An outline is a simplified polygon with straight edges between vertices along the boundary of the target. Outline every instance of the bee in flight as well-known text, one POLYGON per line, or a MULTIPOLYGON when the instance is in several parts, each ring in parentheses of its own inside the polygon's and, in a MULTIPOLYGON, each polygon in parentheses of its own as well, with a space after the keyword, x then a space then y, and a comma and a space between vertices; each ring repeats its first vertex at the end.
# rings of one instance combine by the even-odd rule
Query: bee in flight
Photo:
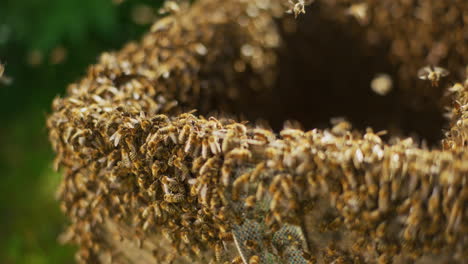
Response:
POLYGON ((422 80, 427 80, 431 81, 432 86, 438 86, 440 79, 449 75, 449 71, 446 69, 441 67, 433 66, 427 66, 423 68, 421 68, 418 72, 418 78, 422 80))
POLYGON ((0 62, 0 85, 2 84, 7 85, 11 84, 12 80, 11 78, 4 75, 5 69, 5 64, 4 64, 0 62))

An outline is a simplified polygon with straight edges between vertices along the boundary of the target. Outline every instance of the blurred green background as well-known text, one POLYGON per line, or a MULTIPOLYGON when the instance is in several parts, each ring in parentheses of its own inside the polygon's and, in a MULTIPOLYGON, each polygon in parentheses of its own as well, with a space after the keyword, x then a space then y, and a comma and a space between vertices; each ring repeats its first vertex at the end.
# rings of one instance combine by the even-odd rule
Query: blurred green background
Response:
POLYGON ((73 263, 74 247, 60 245, 56 238, 66 225, 66 220, 59 209, 59 205, 55 198, 55 191, 61 178, 60 174, 52 170, 53 153, 48 141, 45 120, 50 111, 50 106, 53 98, 58 95, 64 95, 67 84, 79 79, 86 71, 88 65, 94 63, 102 51, 119 49, 126 41, 139 39, 157 15, 156 8, 161 4, 161 0, 128 0, 118 3, 114 0, 0 0, 0 62, 5 63, 5 75, 13 80, 10 85, 0 84, 0 263, 73 263))

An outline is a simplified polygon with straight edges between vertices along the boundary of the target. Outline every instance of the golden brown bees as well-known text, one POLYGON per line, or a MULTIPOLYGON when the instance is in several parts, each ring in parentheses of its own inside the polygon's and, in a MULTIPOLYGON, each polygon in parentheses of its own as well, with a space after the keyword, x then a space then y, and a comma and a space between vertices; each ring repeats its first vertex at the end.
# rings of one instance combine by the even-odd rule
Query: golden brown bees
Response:
MULTIPOLYGON (((238 255, 234 262, 260 263, 269 256, 280 259, 301 257, 311 262, 318 260, 332 263, 393 261, 390 256, 410 256, 414 259, 445 254, 462 261, 468 246, 463 237, 466 230, 466 146, 468 117, 467 80, 461 80, 449 89, 451 118, 442 149, 421 147, 411 139, 399 139, 392 133, 401 129, 397 121, 389 139, 370 128, 365 130, 346 121, 353 109, 342 109, 330 128, 306 130, 297 122, 289 122, 278 132, 230 118, 240 110, 250 110, 251 104, 242 100, 252 92, 261 94, 275 89, 266 89, 277 79, 281 80, 285 63, 282 52, 290 54, 289 37, 283 34, 282 24, 301 22, 284 15, 288 5, 296 16, 305 12, 306 0, 223 0, 198 0, 189 8, 172 1, 165 6, 170 15, 158 21, 140 42, 130 42, 121 51, 102 54, 98 64, 91 66, 83 80, 69 86, 67 98, 54 100, 53 113, 47 122, 53 147, 57 153, 56 164, 63 168, 64 178, 58 194, 62 208, 69 218, 71 227, 63 239, 80 245, 79 255, 83 263, 99 263, 102 255, 110 251, 114 262, 138 261, 125 246, 129 241, 137 242, 138 256, 154 258, 147 262, 220 262, 238 255), (242 236, 236 228, 246 223, 253 223, 242 236), (216 109, 222 109, 214 118, 209 114, 216 109), (194 107, 204 116, 194 116, 194 107)), ((424 60, 444 63, 456 79, 467 71, 458 66, 465 57, 462 26, 463 1, 457 0, 448 5, 443 1, 427 0, 428 5, 414 6, 413 1, 322 0, 312 14, 318 18, 308 29, 314 38, 295 36, 296 41, 319 40, 331 24, 359 41, 342 43, 366 51, 366 61, 375 49, 389 50, 389 56, 375 56, 379 67, 393 75, 377 75, 370 84, 373 91, 381 95, 389 94, 394 83, 397 88, 391 96, 373 99, 405 98, 405 88, 419 96, 414 73, 424 60), (448 23, 453 30, 438 31, 438 23, 448 23), (344 24, 349 14, 361 23, 344 24)), ((436 85, 449 71, 439 67, 424 67, 419 77, 436 85)), ((373 73, 360 68, 352 73, 362 75, 363 90, 369 93, 369 81, 373 73)), ((270 112, 272 121, 284 122, 276 115, 288 109, 281 104, 270 112)), ((309 84, 317 89, 331 89, 325 82, 320 85, 309 84)), ((314 79, 319 72, 313 70, 305 81, 314 79)), ((341 62, 327 59, 330 65, 339 67, 341 62)), ((398 111, 387 114, 393 119, 399 119, 398 111)), ((310 55, 314 60, 320 58, 321 51, 310 55)), ((338 104, 326 101, 333 108, 340 108, 338 104)), ((334 87, 344 83, 333 81, 330 85, 334 87)), ((305 115, 314 116, 323 109, 305 115)), ((295 82, 286 89, 300 84, 295 82)))

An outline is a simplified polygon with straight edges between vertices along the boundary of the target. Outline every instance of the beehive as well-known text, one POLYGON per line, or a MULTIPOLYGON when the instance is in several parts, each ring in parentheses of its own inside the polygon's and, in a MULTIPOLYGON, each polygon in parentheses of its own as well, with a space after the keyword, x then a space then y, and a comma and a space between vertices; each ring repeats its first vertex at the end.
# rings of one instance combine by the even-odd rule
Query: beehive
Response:
POLYGON ((427 0, 333 1, 317 0, 305 9, 305 1, 255 0, 199 0, 190 6, 182 3, 178 11, 157 21, 141 41, 128 43, 121 51, 104 53, 83 79, 69 86, 67 97, 54 99, 52 113, 47 122, 51 141, 57 156, 54 164, 65 174, 57 196, 71 223, 60 239, 78 245, 77 260, 84 263, 225 263, 419 263, 464 262, 467 258, 468 231, 467 184, 468 163, 466 154, 468 89, 467 68, 468 50, 468 2, 427 0), (451 75, 432 83, 418 79, 417 70, 429 64, 447 68, 451 75), (370 90, 372 77, 382 71, 393 79, 393 90, 383 98, 370 90), (352 123, 337 119, 329 129, 323 124, 335 115, 346 116, 352 123), (278 126, 288 119, 298 119, 282 127, 278 126), (417 136, 429 142, 421 145, 417 136), (389 134, 379 133, 386 128, 389 134))

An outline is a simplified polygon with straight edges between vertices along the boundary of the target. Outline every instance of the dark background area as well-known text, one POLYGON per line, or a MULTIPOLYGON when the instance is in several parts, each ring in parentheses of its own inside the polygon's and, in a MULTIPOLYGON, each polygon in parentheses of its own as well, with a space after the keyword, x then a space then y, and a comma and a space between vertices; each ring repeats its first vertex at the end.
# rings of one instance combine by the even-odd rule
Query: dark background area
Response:
POLYGON ((57 241, 57 237, 64 228, 66 221, 59 208, 59 204, 55 199, 55 192, 62 176, 52 170, 53 153, 47 138, 47 131, 45 123, 53 98, 58 95, 63 96, 67 86, 85 74, 88 65, 94 63, 102 51, 119 49, 128 40, 138 40, 156 14, 156 10, 162 0, 128 0, 118 4, 110 0, 0 0, 0 62, 6 64, 4 75, 12 79, 11 85, 0 84, 0 263, 73 263, 73 247, 60 245, 57 241))

